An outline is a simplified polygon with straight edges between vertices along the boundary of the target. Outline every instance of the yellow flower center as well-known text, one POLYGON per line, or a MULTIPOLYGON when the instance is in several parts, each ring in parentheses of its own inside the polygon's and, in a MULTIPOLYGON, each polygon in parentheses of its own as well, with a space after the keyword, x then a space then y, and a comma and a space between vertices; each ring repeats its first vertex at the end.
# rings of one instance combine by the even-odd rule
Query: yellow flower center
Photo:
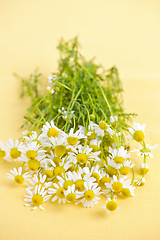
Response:
POLYGON ((52 137, 58 137, 59 133, 55 128, 50 128, 48 131, 47 135, 49 138, 52 137))
POLYGON ((68 201, 72 201, 76 200, 76 194, 74 193, 69 193, 66 197, 67 202, 68 201))
POLYGON ((149 170, 148 168, 140 168, 140 173, 143 175, 147 174, 149 170))
POLYGON ((37 156, 37 151, 33 150, 28 150, 26 153, 26 155, 28 159, 32 159, 32 160, 36 158, 37 156))
POLYGON ((34 194, 32 197, 32 202, 34 206, 38 206, 42 204, 43 202, 43 197, 42 196, 38 194, 34 194))
POLYGON ((62 175, 64 171, 63 167, 58 166, 56 167, 55 167, 53 171, 55 176, 62 176, 62 175))
POLYGON ((35 171, 40 167, 40 162, 39 161, 35 159, 32 159, 28 161, 28 166, 30 170, 35 171))
POLYGON ((22 184, 24 181, 24 179, 22 175, 16 175, 14 178, 15 182, 19 184, 22 184))
POLYGON ((62 161, 61 158, 57 157, 54 157, 53 160, 53 162, 57 165, 62 161))
POLYGON ((71 165, 71 167, 67 170, 72 172, 75 171, 75 166, 72 162, 71 165))
POLYGON ((78 154, 77 155, 77 161, 80 165, 81 164, 87 163, 88 157, 86 154, 80 153, 78 154))
POLYGON ((100 129, 105 130, 107 129, 107 127, 106 123, 102 121, 102 122, 99 123, 99 125, 100 129))
POLYGON ((66 191, 68 188, 68 186, 72 186, 73 185, 73 181, 72 180, 69 180, 65 181, 63 186, 66 191))
POLYGON ((74 137, 68 137, 67 140, 68 144, 74 146, 72 145, 76 145, 78 141, 78 138, 74 137))
POLYGON ((112 166, 108 166, 108 174, 112 176, 117 174, 117 169, 113 168, 112 166))
POLYGON ((100 150, 100 148, 96 145, 91 145, 88 147, 92 148, 92 152, 95 152, 100 150))
POLYGON ((84 194, 85 199, 88 201, 94 200, 92 199, 95 197, 95 193, 91 190, 87 190, 84 194))
POLYGON ((10 156, 14 159, 16 159, 21 156, 21 152, 17 150, 19 149, 17 148, 12 148, 10 151, 10 156))
POLYGON ((59 87, 55 87, 54 89, 57 93, 58 91, 59 93, 60 89, 59 87))
POLYGON ((122 188, 121 193, 122 191, 123 196, 128 197, 132 196, 131 195, 130 190, 127 188, 122 188))
POLYGON ((113 211, 117 209, 117 203, 113 200, 109 201, 108 202, 106 205, 106 207, 109 211, 113 211))
POLYGON ((53 174, 54 175, 52 170, 45 170, 44 174, 49 178, 53 178, 53 174))
POLYGON ((137 141, 138 142, 142 142, 144 138, 144 134, 143 131, 139 130, 138 130, 136 131, 135 131, 133 135, 133 139, 137 141))
POLYGON ((93 172, 91 176, 95 178, 97 183, 98 181, 99 183, 100 175, 98 173, 94 172, 94 174, 93 172))
POLYGON ((96 138, 96 133, 94 132, 92 132, 88 137, 89 140, 94 140, 92 139, 96 138))
POLYGON ((65 198, 64 190, 66 189, 62 188, 59 188, 56 193, 59 199, 60 198, 62 199, 65 198))
POLYGON ((0 159, 4 158, 6 154, 5 151, 4 151, 0 149, 0 159))
POLYGON ((125 175, 127 175, 129 172, 130 168, 128 167, 123 167, 119 169, 120 174, 125 175))
POLYGON ((85 189, 84 184, 84 180, 80 179, 78 179, 75 183, 75 189, 79 191, 83 191, 85 189))
POLYGON ((101 184, 110 183, 111 182, 110 178, 106 177, 104 177, 100 180, 101 184))
POLYGON ((123 188, 123 184, 120 182, 114 182, 112 186, 113 189, 115 193, 119 193, 122 189, 123 188))
POLYGON ((62 157, 66 152, 66 147, 62 145, 56 145, 55 148, 55 153, 58 157, 62 157))
POLYGON ((123 157, 119 157, 118 156, 114 157, 115 164, 116 163, 123 163, 124 162, 124 158, 123 157))

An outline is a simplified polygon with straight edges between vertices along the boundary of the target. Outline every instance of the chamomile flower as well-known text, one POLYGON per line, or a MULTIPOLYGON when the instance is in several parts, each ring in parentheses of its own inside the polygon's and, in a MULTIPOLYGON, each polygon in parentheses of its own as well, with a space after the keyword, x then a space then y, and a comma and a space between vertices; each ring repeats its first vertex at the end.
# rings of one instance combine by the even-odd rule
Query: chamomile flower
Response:
POLYGON ((47 138, 47 139, 52 137, 54 138, 59 136, 63 136, 65 133, 63 131, 56 127, 53 121, 49 122, 46 122, 45 126, 44 124, 42 128, 42 133, 41 135, 46 138, 47 138))
POLYGON ((109 151, 111 155, 111 157, 114 161, 115 163, 119 163, 121 164, 132 155, 126 151, 128 150, 125 150, 123 146, 122 146, 118 149, 113 149, 110 147, 109 146, 109 151))
POLYGON ((153 155, 151 151, 156 149, 159 145, 150 146, 149 143, 148 145, 147 143, 145 148, 142 146, 139 147, 139 149, 132 150, 131 152, 138 152, 137 155, 137 156, 141 156, 144 157, 145 156, 147 157, 150 156, 148 157, 153 158, 153 155))
POLYGON ((65 137, 62 138, 58 137, 54 137, 56 138, 51 137, 51 146, 54 150, 54 152, 58 157, 62 157, 67 153, 67 149, 69 149, 69 147, 67 143, 67 141, 65 137))
POLYGON ((144 177, 143 177, 138 180, 133 181, 137 184, 135 185, 142 186, 146 183, 144 182, 146 182, 144 177))
POLYGON ((47 179, 52 179, 54 176, 54 168, 52 167, 48 167, 47 164, 44 168, 44 173, 47 177, 47 179))
POLYGON ((67 111, 63 111, 62 116, 63 120, 67 121, 71 123, 72 122, 71 119, 72 119, 74 115, 74 111, 71 111, 70 109, 67 111))
POLYGON ((88 167, 84 167, 86 168, 79 168, 79 171, 78 172, 72 171, 74 172, 70 172, 70 171, 66 173, 66 176, 68 179, 73 181, 75 185, 75 190, 82 191, 84 191, 85 188, 84 183, 87 182, 93 182, 91 183, 95 182, 95 178, 93 177, 91 177, 91 173, 88 167))
POLYGON ((32 206, 32 209, 37 209, 38 207, 42 210, 44 210, 44 207, 42 206, 43 202, 45 202, 49 200, 51 196, 50 194, 49 196, 47 190, 45 190, 45 187, 41 187, 41 185, 36 185, 34 189, 32 191, 28 188, 26 188, 27 196, 26 194, 24 199, 25 203, 25 206, 32 206))
POLYGON ((57 183, 53 183, 53 188, 49 188, 48 191, 48 192, 51 196, 52 200, 52 202, 55 202, 57 199, 59 204, 62 203, 66 203, 65 192, 65 190, 63 186, 63 182, 61 181, 59 181, 58 185, 57 183))
POLYGON ((136 140, 138 142, 142 142, 145 136, 145 130, 146 124, 142 124, 142 126, 140 123, 136 123, 135 121, 133 128, 130 128, 128 129, 129 131, 132 135, 131 137, 130 135, 130 138, 136 140))
POLYGON ((46 175, 48 179, 51 178, 55 177, 54 176, 54 169, 56 166, 56 165, 52 158, 48 158, 46 155, 46 158, 41 161, 41 167, 44 175, 46 175))
MULTIPOLYGON (((107 125, 104 121, 100 121, 99 126, 100 129, 103 130, 107 132, 112 136, 114 133, 115 135, 115 131, 113 129, 112 131, 111 125, 107 125)), ((102 135, 102 137, 103 137, 103 136, 102 135)))
POLYGON ((141 163, 140 166, 140 172, 143 176, 144 175, 149 171, 149 167, 147 163, 141 163))
POLYGON ((134 187, 129 183, 127 184, 124 183, 123 187, 121 191, 121 195, 125 197, 125 198, 135 196, 134 189, 136 188, 134 187))
POLYGON ((27 184, 29 189, 31 190, 35 188, 36 185, 40 186, 42 187, 40 188, 45 187, 45 189, 46 189, 52 186, 52 182, 47 182, 46 180, 47 176, 45 175, 40 174, 42 173, 38 174, 39 173, 35 174, 34 174, 32 179, 30 179, 29 184, 27 184))
POLYGON ((37 137, 37 132, 35 131, 30 131, 32 132, 26 131, 23 132, 23 137, 27 142, 31 142, 35 140, 37 140, 38 136, 37 137))
POLYGON ((78 145, 77 149, 73 149, 74 153, 70 153, 71 158, 72 156, 73 161, 75 161, 81 165, 81 164, 85 164, 90 161, 94 161, 96 162, 100 161, 100 158, 98 157, 100 153, 100 151, 96 152, 92 152, 92 148, 89 148, 88 144, 86 147, 85 147, 81 145, 78 145))
POLYGON ((103 191, 104 190, 106 189, 106 183, 110 183, 111 182, 111 178, 110 178, 109 174, 108 174, 104 171, 102 171, 101 174, 101 178, 99 184, 101 187, 103 193, 104 194, 106 193, 104 192, 103 191))
POLYGON ((102 193, 100 192, 101 188, 97 186, 99 185, 97 183, 85 182, 84 185, 85 186, 85 190, 83 192, 83 198, 82 196, 82 192, 79 193, 79 195, 82 199, 76 202, 76 204, 82 203, 83 206, 89 208, 89 207, 93 207, 99 202, 100 198, 99 195, 102 193))
POLYGON ((104 135, 104 130, 103 130, 99 127, 100 126, 94 123, 93 122, 92 120, 88 126, 89 133, 88 131, 87 135, 89 140, 91 140, 97 137, 103 137, 104 135))
POLYGON ((14 169, 9 171, 11 172, 7 174, 9 176, 7 177, 13 180, 17 183, 19 184, 26 183, 26 181, 30 180, 31 176, 32 175, 28 172, 24 173, 22 173, 22 167, 17 168, 19 169, 13 168, 14 169))
POLYGON ((119 168, 119 173, 122 175, 127 175, 129 173, 130 169, 134 167, 136 165, 130 160, 126 160, 128 161, 124 161, 120 169, 119 168))
POLYGON ((28 164, 28 168, 32 171, 36 171, 40 166, 40 164, 41 160, 45 158, 45 150, 41 149, 39 144, 36 143, 38 142, 31 142, 29 143, 28 143, 24 146, 21 158, 22 158, 22 160, 28 164))
POLYGON ((85 136, 80 129, 78 130, 74 133, 74 129, 72 128, 71 127, 69 134, 65 137, 67 137, 67 142, 69 146, 77 146, 79 144, 79 140, 85 138, 85 136))
POLYGON ((47 163, 48 166, 53 166, 54 167, 58 166, 61 161, 62 163, 62 158, 57 156, 51 149, 50 154, 46 154, 46 158, 43 160, 42 161, 42 165, 44 161, 45 167, 47 163))
POLYGON ((74 202, 79 198, 83 196, 83 194, 78 192, 78 191, 75 190, 75 184, 71 185, 73 186, 68 186, 67 190, 65 192, 66 201, 69 202, 74 202))
POLYGON ((104 121, 100 121, 98 126, 100 126, 98 127, 102 130, 107 130, 108 126, 104 121))
POLYGON ((70 185, 71 187, 74 183, 74 182, 71 175, 66 173, 65 176, 65 180, 63 177, 57 176, 57 180, 62 183, 59 185, 63 185, 63 186, 66 191, 70 185))
POLYGON ((58 163, 60 164, 56 166, 53 171, 55 177, 60 176, 60 177, 64 176, 64 173, 67 172, 72 165, 71 166, 71 161, 66 159, 69 157, 65 157, 67 158, 62 158, 62 162, 58 163))
POLYGON ((93 152, 100 151, 100 146, 102 141, 101 140, 96 138, 97 139, 94 139, 90 140, 89 145, 90 149, 91 147, 93 152))
POLYGON ((101 170, 99 165, 95 165, 97 166, 91 168, 91 176, 94 177, 96 182, 99 183, 99 182, 102 177, 102 168, 101 170))
POLYGON ((111 176, 115 175, 119 172, 117 170, 121 168, 122 166, 123 165, 119 163, 115 163, 113 159, 110 159, 108 156, 107 159, 107 166, 105 163, 104 167, 105 166, 107 170, 107 173, 111 176))
POLYGON ((90 171, 91 171, 91 177, 94 177, 95 178, 95 182, 97 182, 101 187, 105 187, 104 184, 110 182, 110 179, 109 174, 106 173, 105 168, 102 168, 98 165, 94 166, 96 167, 92 167, 90 171))
POLYGON ((3 158, 8 161, 13 161, 11 160, 17 161, 21 161, 21 157, 23 148, 24 146, 22 142, 20 144, 19 140, 12 141, 14 140, 10 139, 7 141, 6 142, 6 146, 4 146, 4 150, 6 153, 6 154, 3 158))
MULTIPOLYGON (((119 177, 119 178, 118 180, 117 176, 114 175, 113 178, 110 183, 107 183, 105 184, 108 190, 107 190, 109 194, 112 190, 113 193, 118 194, 120 193, 124 186, 125 182, 125 181, 127 177, 119 177)), ((107 192, 106 193, 107 195, 107 192)))
POLYGON ((112 198, 108 198, 108 200, 106 202, 106 206, 102 206, 101 208, 106 209, 108 214, 114 211, 119 209, 119 208, 116 201, 115 202, 115 198, 110 199, 112 198))
POLYGON ((63 106, 60 110, 59 108, 58 111, 61 115, 61 116, 63 119, 64 120, 70 122, 71 122, 71 118, 72 119, 74 115, 74 111, 70 110, 72 109, 65 110, 65 109, 63 106))

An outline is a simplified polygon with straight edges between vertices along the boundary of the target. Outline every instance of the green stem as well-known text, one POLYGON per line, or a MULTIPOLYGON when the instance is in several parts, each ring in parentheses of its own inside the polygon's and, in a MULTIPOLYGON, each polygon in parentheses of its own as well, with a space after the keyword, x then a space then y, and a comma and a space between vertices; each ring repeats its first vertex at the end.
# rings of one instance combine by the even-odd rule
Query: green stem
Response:
POLYGON ((32 114, 37 108, 40 104, 46 97, 48 94, 51 94, 47 92, 36 105, 29 115, 30 117, 32 114))
POLYGON ((113 116, 112 111, 110 105, 108 101, 102 88, 98 81, 97 82, 97 83, 101 91, 105 101, 108 107, 109 111, 112 117, 112 114, 113 116))
MULTIPOLYGON (((112 112, 110 105, 107 99, 101 86, 97 80, 95 79, 101 91, 105 101, 107 105, 111 115, 113 115, 112 112)), ((88 70, 87 68, 82 65, 76 60, 76 63, 88 74, 90 78, 94 80, 93 76, 92 75, 88 70)))
POLYGON ((71 89, 67 86, 62 83, 55 80, 53 81, 58 84, 59 84, 59 85, 64 87, 65 88, 70 91, 72 91, 72 89, 71 89))

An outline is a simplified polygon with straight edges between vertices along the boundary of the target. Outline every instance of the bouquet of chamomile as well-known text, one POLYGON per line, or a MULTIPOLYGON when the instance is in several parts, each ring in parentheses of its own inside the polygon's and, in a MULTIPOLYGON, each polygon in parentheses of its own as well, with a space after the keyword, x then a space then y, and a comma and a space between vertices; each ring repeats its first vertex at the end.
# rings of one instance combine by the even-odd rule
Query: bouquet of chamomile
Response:
POLYGON ((145 176, 149 169, 147 162, 148 157, 153 158, 151 151, 157 146, 151 146, 145 143, 145 124, 135 123, 131 126, 130 123, 135 114, 125 112, 123 107, 122 88, 117 69, 113 67, 107 71, 103 66, 94 64, 94 59, 88 61, 81 55, 78 39, 76 38, 69 41, 60 40, 58 47, 60 54, 57 71, 50 74, 47 80, 47 85, 42 79, 42 75, 38 73, 32 74, 28 79, 22 78, 22 97, 29 96, 31 104, 24 117, 23 134, 21 138, 16 140, 9 139, 8 141, 0 143, 0 158, 9 161, 14 161, 18 162, 18 168, 14 167, 7 176, 18 184, 26 186, 26 194, 24 198, 25 205, 34 209, 39 208, 43 210, 46 201, 57 202, 60 204, 70 203, 89 208, 98 204, 102 196, 106 197, 106 202, 105 206, 100 206, 108 213, 112 212, 118 209, 117 198, 128 198, 135 195, 134 191, 137 185, 144 185, 145 181, 145 176), (139 172, 142 176, 137 180, 135 180, 134 162, 132 152, 137 152, 137 156, 141 156, 141 160, 138 164, 139 172), (132 149, 132 141, 136 142, 136 147, 132 149))

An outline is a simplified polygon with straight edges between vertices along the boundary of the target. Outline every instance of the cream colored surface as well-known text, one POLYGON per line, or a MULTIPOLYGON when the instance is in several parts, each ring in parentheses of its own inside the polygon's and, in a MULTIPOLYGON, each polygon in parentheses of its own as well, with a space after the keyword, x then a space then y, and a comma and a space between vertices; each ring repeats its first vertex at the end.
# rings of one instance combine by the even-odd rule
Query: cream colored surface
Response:
MULTIPOLYGON (((60 37, 69 39, 78 34, 85 55, 89 58, 97 55, 97 63, 103 63, 107 68, 115 64, 118 68, 123 82, 126 111, 136 112, 140 115, 135 120, 147 123, 147 141, 153 145, 160 142, 160 113, 159 109, 160 97, 160 70, 159 66, 160 60, 160 2, 155 0, 139 0, 129 1, 119 0, 115 1, 103 0, 96 1, 92 0, 65 1, 45 0, 13 0, 0 0, 0 113, 0 140, 19 137, 21 133, 19 129, 23 119, 27 104, 19 98, 20 83, 12 76, 14 72, 26 77, 38 66, 42 73, 46 76, 56 69, 58 54, 55 48, 60 37)), ((120 210, 110 215, 100 209, 104 202, 100 202, 98 206, 92 209, 87 209, 70 205, 61 206, 47 203, 45 212, 33 211, 23 206, 24 188, 17 186, 7 178, 6 174, 12 166, 8 163, 3 161, 0 162, 0 239, 5 240, 44 240, 48 239, 61 240, 83 240, 112 240, 117 239, 121 240, 160 239, 160 189, 159 185, 160 181, 160 153, 157 149, 154 160, 149 160, 150 171, 146 178, 147 183, 144 187, 136 188, 136 197, 118 201, 120 210)))

